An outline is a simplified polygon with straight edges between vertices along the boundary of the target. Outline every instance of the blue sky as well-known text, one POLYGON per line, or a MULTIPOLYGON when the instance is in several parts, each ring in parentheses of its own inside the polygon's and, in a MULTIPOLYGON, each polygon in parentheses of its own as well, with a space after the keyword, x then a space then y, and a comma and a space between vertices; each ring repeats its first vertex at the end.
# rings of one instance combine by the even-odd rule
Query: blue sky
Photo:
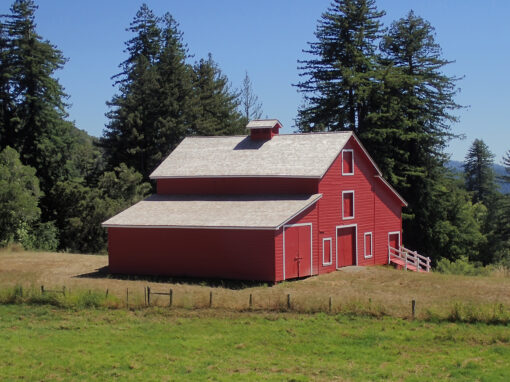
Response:
MULTIPOLYGON (((286 133, 293 132, 293 121, 302 98, 292 85, 299 81, 297 60, 304 57, 301 50, 307 48, 307 41, 312 41, 317 20, 330 4, 330 0, 261 0, 257 1, 225 0, 206 1, 190 0, 146 1, 158 16, 169 11, 179 23, 190 52, 194 57, 191 61, 206 57, 209 52, 235 87, 240 87, 246 70, 252 81, 255 92, 263 104, 264 116, 280 119, 286 133)), ((453 126, 453 132, 467 136, 464 140, 454 140, 447 150, 455 160, 463 160, 469 146, 475 138, 482 138, 496 155, 496 163, 510 147, 510 125, 506 112, 510 108, 508 64, 510 60, 510 24, 507 20, 510 9, 510 2, 502 0, 378 0, 378 8, 387 12, 383 20, 386 25, 403 16, 411 9, 418 15, 429 21, 436 29, 436 37, 443 50, 444 58, 455 61, 445 70, 449 75, 464 76, 458 84, 461 91, 455 100, 468 107, 458 112, 461 121, 453 126)), ((118 72, 118 64, 124 60, 124 42, 131 37, 125 30, 143 2, 126 0, 80 1, 58 0, 47 1, 39 0, 36 18, 39 34, 62 50, 69 61, 57 75, 70 97, 70 118, 80 128, 96 136, 102 135, 107 108, 105 104, 115 92, 110 77, 118 72)), ((9 1, 0 3, 0 13, 8 13, 9 1)))

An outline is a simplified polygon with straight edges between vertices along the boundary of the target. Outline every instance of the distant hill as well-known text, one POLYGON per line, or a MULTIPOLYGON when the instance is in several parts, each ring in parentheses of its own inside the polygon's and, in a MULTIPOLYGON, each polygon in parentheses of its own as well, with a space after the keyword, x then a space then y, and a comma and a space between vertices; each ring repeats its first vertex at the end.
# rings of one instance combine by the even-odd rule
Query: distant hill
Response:
MULTIPOLYGON (((452 160, 447 163, 447 167, 457 173, 463 173, 464 169, 463 166, 463 162, 459 161, 452 160)), ((493 167, 496 177, 501 176, 506 174, 506 172, 504 166, 498 164, 494 164, 493 167)), ((510 184, 501 182, 497 178, 497 182, 500 186, 500 188, 501 192, 506 193, 504 194, 510 193, 510 184)))

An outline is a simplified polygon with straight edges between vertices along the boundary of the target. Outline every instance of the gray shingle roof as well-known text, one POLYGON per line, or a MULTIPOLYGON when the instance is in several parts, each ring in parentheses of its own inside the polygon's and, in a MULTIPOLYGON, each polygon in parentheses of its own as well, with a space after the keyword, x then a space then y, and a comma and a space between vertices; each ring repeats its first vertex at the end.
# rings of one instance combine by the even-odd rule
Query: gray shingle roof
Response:
POLYGON ((277 229, 320 199, 321 193, 311 195, 271 195, 231 196, 227 195, 215 196, 159 195, 153 195, 120 213, 103 223, 103 227, 126 227, 197 228, 252 229, 277 229))
POLYGON ((259 176, 272 177, 307 177, 318 178, 322 177, 351 136, 352 132, 276 135, 271 139, 266 141, 255 141, 245 136, 209 137, 187 137, 181 143, 154 171, 151 175, 153 179, 169 177, 255 177, 259 176))
POLYGON ((263 120, 252 120, 247 124, 246 128, 249 129, 271 128, 273 128, 276 124, 283 125, 276 119, 265 119, 263 120))

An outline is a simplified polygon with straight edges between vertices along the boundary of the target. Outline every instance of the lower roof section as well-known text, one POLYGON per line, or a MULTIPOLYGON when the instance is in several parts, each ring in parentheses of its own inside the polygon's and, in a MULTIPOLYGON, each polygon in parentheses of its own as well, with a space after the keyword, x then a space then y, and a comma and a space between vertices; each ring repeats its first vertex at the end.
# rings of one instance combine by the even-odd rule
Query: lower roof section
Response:
POLYGON ((314 204, 321 198, 322 194, 309 194, 305 195, 166 195, 153 195, 118 214, 103 223, 103 227, 162 228, 246 229, 277 229, 314 204))

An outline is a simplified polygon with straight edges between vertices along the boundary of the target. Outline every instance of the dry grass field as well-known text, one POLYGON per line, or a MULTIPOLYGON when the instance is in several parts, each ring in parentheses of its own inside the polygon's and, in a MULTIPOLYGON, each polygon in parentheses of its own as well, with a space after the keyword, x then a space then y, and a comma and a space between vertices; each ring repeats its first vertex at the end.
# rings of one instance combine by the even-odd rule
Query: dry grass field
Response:
MULTIPOLYGON (((416 300, 416 317, 434 316, 443 317, 450 315, 453 310, 463 309, 490 312, 496 309, 506 312, 510 311, 510 277, 503 273, 490 276, 454 276, 435 273, 421 274, 396 270, 389 267, 349 267, 332 273, 296 281, 285 282, 274 285, 241 283, 229 281, 208 281, 189 279, 159 279, 139 277, 124 278, 108 274, 107 268, 108 260, 106 256, 16 251, 0 251, 0 289, 17 285, 38 290, 42 284, 47 289, 65 288, 73 292, 90 290, 101 293, 108 289, 110 296, 116 296, 118 303, 124 302, 127 287, 130 294, 129 301, 131 306, 142 305, 144 301, 144 288, 149 285, 152 291, 166 292, 173 289, 173 307, 190 308, 209 308, 210 292, 213 292, 213 308, 232 310, 243 310, 249 307, 249 295, 253 295, 253 310, 287 310, 287 295, 291 294, 291 310, 303 312, 329 311, 329 297, 332 301, 331 312, 365 313, 379 316, 384 315, 406 318, 411 315, 411 301, 416 300)), ((168 296, 153 296, 152 304, 164 306, 168 303, 168 296)))

